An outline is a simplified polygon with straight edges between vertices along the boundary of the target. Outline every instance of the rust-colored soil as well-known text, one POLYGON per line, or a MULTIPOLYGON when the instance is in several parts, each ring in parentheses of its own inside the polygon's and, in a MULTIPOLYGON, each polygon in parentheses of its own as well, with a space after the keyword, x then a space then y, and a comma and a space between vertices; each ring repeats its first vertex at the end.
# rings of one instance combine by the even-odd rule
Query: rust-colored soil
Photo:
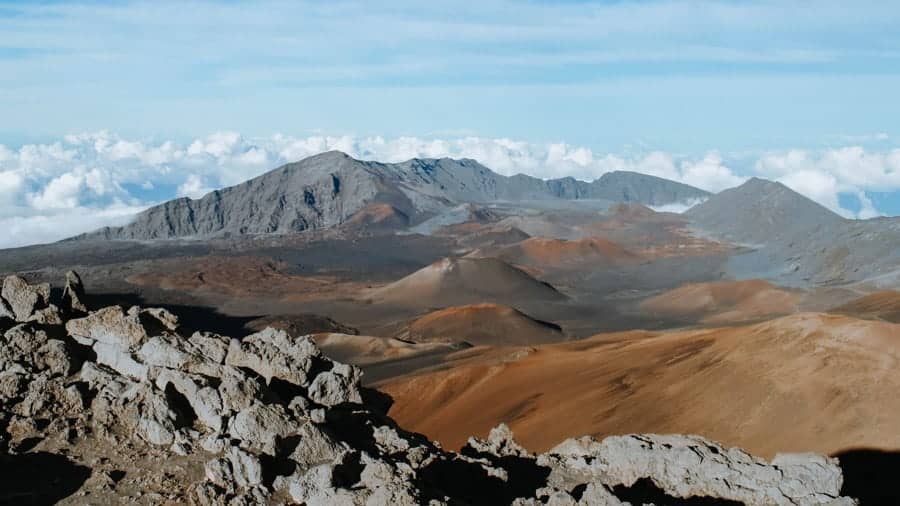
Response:
POLYGON ((871 294, 834 308, 829 312, 851 315, 866 318, 879 319, 895 323, 900 323, 900 291, 888 290, 876 292, 871 294))
POLYGON ((565 336, 558 326, 536 320, 510 306, 488 303, 449 307, 448 308, 430 313, 412 322, 403 336, 414 342, 445 342, 464 341, 474 345, 520 345, 558 342, 564 340, 565 336))
POLYGON ((754 320, 775 316, 781 316, 795 312, 802 294, 778 288, 763 280, 743 280, 688 284, 647 299, 641 303, 640 307, 644 312, 670 317, 695 318, 707 324, 716 324, 754 320))
POLYGON ((427 434, 451 448, 458 448, 469 435, 484 436, 496 423, 507 422, 524 445, 534 450, 545 450, 566 438, 583 434, 605 435, 636 432, 695 433, 768 456, 777 451, 816 451, 829 453, 852 447, 900 448, 900 375, 896 374, 900 355, 900 325, 815 313, 801 313, 750 326, 662 333, 636 331, 598 336, 585 340, 530 348, 475 348, 452 354, 441 368, 393 379, 378 386, 396 401, 390 413, 403 427, 427 434))

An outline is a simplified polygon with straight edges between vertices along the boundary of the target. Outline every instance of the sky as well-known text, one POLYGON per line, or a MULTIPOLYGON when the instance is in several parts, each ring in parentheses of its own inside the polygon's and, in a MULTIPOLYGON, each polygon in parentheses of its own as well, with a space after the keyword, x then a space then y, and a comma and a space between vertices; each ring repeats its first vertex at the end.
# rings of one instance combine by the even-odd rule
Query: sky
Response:
POLYGON ((0 1, 0 231, 0 248, 49 241, 109 224, 125 223, 139 209, 178 196, 199 196, 211 189, 237 183, 281 164, 329 149, 340 149, 360 158, 397 161, 417 156, 473 157, 499 173, 592 179, 610 170, 636 170, 719 191, 755 176, 778 180, 849 219, 900 214, 900 3, 880 1, 674 1, 282 2, 0 1))

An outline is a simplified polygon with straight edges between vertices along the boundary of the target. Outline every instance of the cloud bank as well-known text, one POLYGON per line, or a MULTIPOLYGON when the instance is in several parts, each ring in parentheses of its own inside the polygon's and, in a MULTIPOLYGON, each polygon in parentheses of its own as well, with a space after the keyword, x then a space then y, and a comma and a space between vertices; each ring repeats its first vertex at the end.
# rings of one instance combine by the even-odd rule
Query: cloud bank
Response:
POLYGON ((522 173, 544 178, 569 176, 590 181, 612 170, 629 170, 671 179, 715 192, 738 185, 753 175, 780 181, 845 217, 866 218, 880 215, 868 193, 900 191, 900 149, 873 152, 860 147, 842 147, 817 151, 793 150, 763 153, 747 163, 746 157, 732 159, 715 151, 692 157, 656 150, 630 154, 595 153, 589 148, 562 143, 537 144, 512 139, 465 136, 456 138, 323 136, 297 137, 279 134, 264 138, 247 138, 235 132, 220 132, 185 142, 170 140, 131 140, 106 131, 70 135, 53 142, 12 147, 0 145, 0 228, 9 232, 0 239, 0 247, 11 247, 56 240, 104 226, 122 224, 142 208, 179 196, 197 198, 216 188, 237 184, 277 166, 329 150, 341 150, 357 158, 396 162, 416 157, 473 158, 503 175, 522 173), (846 206, 848 197, 856 206, 846 206))

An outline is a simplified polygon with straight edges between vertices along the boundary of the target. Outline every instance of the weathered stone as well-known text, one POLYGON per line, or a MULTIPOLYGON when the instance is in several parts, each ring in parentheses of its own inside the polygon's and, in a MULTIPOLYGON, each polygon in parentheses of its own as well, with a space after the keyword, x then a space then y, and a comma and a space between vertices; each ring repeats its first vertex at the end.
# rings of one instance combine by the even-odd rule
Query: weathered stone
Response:
POLYGON ((161 331, 176 332, 179 326, 179 318, 165 308, 141 308, 137 306, 132 306, 128 311, 129 315, 139 317, 144 325, 150 327, 151 333, 156 333, 161 331))
POLYGON ((247 488, 254 487, 261 484, 263 472, 262 466, 258 458, 247 452, 236 447, 231 447, 226 450, 225 455, 231 466, 236 484, 241 488, 247 488))
POLYGON ((0 320, 7 319, 15 321, 16 317, 12 309, 6 301, 0 296, 0 320))
POLYGON ((98 341, 93 344, 93 349, 96 354, 97 363, 108 367, 123 375, 139 380, 148 380, 149 369, 146 365, 135 360, 131 353, 117 345, 107 343, 102 341, 98 341))
POLYGON ((187 400, 197 417, 199 421, 214 431, 222 430, 222 417, 223 409, 222 400, 218 392, 205 377, 168 369, 159 372, 156 381, 157 388, 164 391, 170 384, 187 400))
POLYGON ((18 399, 26 390, 29 379, 29 374, 22 368, 14 369, 11 365, 3 369, 0 373, 0 404, 8 406, 12 405, 13 401, 18 399))
POLYGON ((298 441, 296 447, 290 456, 291 460, 297 464, 299 469, 306 470, 321 464, 334 462, 340 456, 349 450, 346 444, 339 443, 317 426, 307 423, 300 427, 296 435, 298 441))
POLYGON ((137 314, 126 314, 120 306, 109 306, 101 309, 82 318, 70 320, 66 323, 66 330, 70 335, 85 338, 99 342, 117 346, 124 350, 134 350, 149 337, 146 329, 137 314))
POLYGON ((378 426, 373 429, 373 439, 382 451, 387 454, 392 454, 405 452, 409 451, 412 445, 409 440, 401 436, 395 428, 387 426, 378 426))
POLYGON ((37 310, 45 307, 49 303, 50 293, 50 289, 49 284, 29 285, 27 281, 22 277, 13 275, 5 277, 1 293, 2 297, 7 303, 17 321, 24 322, 37 310))
POLYGON ((360 474, 360 481, 371 493, 367 499, 365 504, 378 504, 402 506, 416 506, 423 503, 413 482, 415 478, 415 471, 405 463, 392 464, 380 459, 374 459, 364 455, 362 459, 364 467, 360 474))
POLYGON ((164 393, 146 384, 139 384, 126 390, 119 399, 114 409, 121 414, 123 420, 139 437, 152 444, 164 446, 170 446, 174 441, 179 422, 184 418, 172 408, 164 393))
POLYGON ((362 398, 359 390, 360 370, 347 364, 335 364, 331 370, 318 374, 309 386, 309 398, 319 404, 330 407, 346 403, 362 403, 362 398))
POLYGON ((563 489, 570 483, 602 483, 610 486, 619 485, 631 486, 640 479, 647 478, 666 493, 674 497, 685 498, 704 496, 741 502, 748 505, 794 504, 801 505, 826 504, 840 496, 841 472, 835 460, 820 456, 798 455, 780 457, 783 465, 773 465, 735 448, 727 449, 697 436, 630 435, 609 437, 600 442, 588 437, 567 440, 538 458, 538 463, 554 469, 549 481, 563 489))
POLYGON ((57 376, 67 376, 71 374, 76 370, 78 363, 68 343, 57 339, 48 339, 35 353, 34 357, 35 365, 39 370, 46 370, 57 376))
POLYGON ((254 488, 262 484, 263 468, 258 458, 252 454, 231 445, 222 457, 208 461, 205 468, 207 479, 228 492, 233 493, 238 490, 254 488))
POLYGON ((46 308, 35 310, 32 315, 25 320, 27 322, 31 322, 42 325, 61 325, 64 323, 60 309, 56 306, 50 303, 46 308))
POLYGON ((85 301, 86 297, 84 286, 80 277, 76 272, 71 270, 66 273, 66 282, 64 288, 62 297, 63 301, 63 308, 72 313, 88 313, 89 309, 85 301))
POLYGON ((0 351, 4 355, 1 357, 8 360, 21 362, 31 368, 35 365, 33 355, 50 339, 43 330, 36 330, 31 326, 27 324, 20 324, 11 328, 4 333, 4 342, 0 351))
POLYGON ((292 421, 283 407, 279 405, 266 405, 258 403, 237 413, 229 420, 228 431, 232 437, 241 441, 244 447, 264 452, 271 455, 275 455, 278 442, 284 438, 297 432, 299 428, 298 424, 292 421))
POLYGON ((496 456, 504 456, 529 457, 532 455, 517 443, 514 439, 512 432, 506 424, 500 424, 489 432, 488 440, 481 440, 471 437, 468 440, 467 446, 462 450, 463 453, 472 452, 477 454, 482 453, 490 454, 496 456))
POLYGON ((243 410, 251 406, 262 398, 264 385, 256 378, 235 367, 226 366, 221 369, 220 384, 218 390, 223 403, 223 407, 227 413, 236 412, 243 410))
POLYGON ((335 486, 335 464, 324 464, 315 467, 302 474, 296 474, 282 480, 280 487, 286 487, 292 499, 298 503, 310 506, 325 506, 338 504, 352 506, 365 504, 366 494, 362 491, 353 491, 349 489, 335 486))
POLYGON ((271 382, 272 378, 277 378, 299 386, 306 386, 309 374, 313 367, 315 359, 320 358, 321 354, 313 341, 307 337, 292 338, 286 332, 267 327, 262 331, 248 336, 240 340, 232 340, 226 358, 226 364, 238 367, 245 367, 251 369, 265 378, 267 382, 271 382))
POLYGON ((83 407, 82 399, 76 391, 66 389, 63 383, 52 378, 48 372, 31 377, 27 385, 27 390, 21 402, 15 407, 15 411, 23 417, 50 418, 56 415, 66 415, 76 413, 83 407))
POLYGON ((228 447, 221 458, 214 459, 208 462, 205 467, 206 476, 211 482, 225 490, 233 493, 238 490, 256 487, 262 483, 263 470, 259 459, 253 455, 236 447, 228 447))
POLYGON ((217 338, 195 335, 186 340, 176 335, 163 335, 151 337, 144 342, 136 354, 140 361, 150 366, 181 370, 187 372, 216 377, 224 374, 222 363, 227 349, 227 343, 221 337, 217 338))

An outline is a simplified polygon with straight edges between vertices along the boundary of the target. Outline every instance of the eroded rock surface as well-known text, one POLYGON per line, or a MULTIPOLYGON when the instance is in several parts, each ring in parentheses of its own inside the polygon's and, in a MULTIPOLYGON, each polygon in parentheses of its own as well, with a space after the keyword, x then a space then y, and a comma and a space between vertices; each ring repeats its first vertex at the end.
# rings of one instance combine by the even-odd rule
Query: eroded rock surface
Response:
MULTIPOLYGON (((422 436, 405 431, 385 416, 379 394, 361 389, 359 369, 325 358, 310 338, 268 328, 239 340, 203 331, 183 336, 176 316, 162 309, 108 307, 88 312, 78 277, 68 276, 58 320, 33 318, 41 311, 55 306, 45 285, 32 286, 19 277, 4 281, 0 318, 15 320, 0 337, 0 456, 5 463, 27 455, 51 454, 79 470, 82 480, 62 502, 110 503, 277 504, 417 505, 424 504, 613 505, 630 504, 628 490, 638 485, 651 486, 673 502, 691 498, 714 498, 734 504, 851 505, 855 500, 840 496, 843 477, 835 459, 807 454, 779 455, 771 463, 695 436, 635 435, 567 440, 546 454, 534 455, 518 444, 505 424, 493 429, 486 440, 472 439, 460 453, 448 452, 422 436)), ((10 498, 0 489, 0 501, 38 501, 44 489, 38 479, 31 490, 10 498)))

